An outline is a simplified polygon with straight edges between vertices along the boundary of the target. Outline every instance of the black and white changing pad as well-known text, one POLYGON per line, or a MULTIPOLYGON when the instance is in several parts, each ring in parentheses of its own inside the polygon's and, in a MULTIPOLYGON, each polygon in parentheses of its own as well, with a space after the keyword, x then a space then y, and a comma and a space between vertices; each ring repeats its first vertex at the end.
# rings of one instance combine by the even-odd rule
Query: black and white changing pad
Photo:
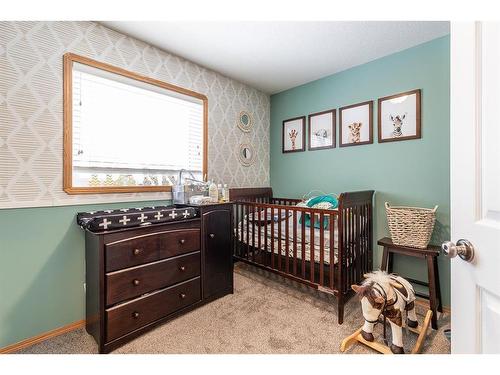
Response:
POLYGON ((170 206, 155 206, 153 207, 133 208, 88 212, 82 212, 77 214, 77 223, 83 228, 93 232, 97 232, 116 229, 120 229, 161 223, 195 218, 199 215, 197 209, 192 207, 185 207, 181 208, 170 206))

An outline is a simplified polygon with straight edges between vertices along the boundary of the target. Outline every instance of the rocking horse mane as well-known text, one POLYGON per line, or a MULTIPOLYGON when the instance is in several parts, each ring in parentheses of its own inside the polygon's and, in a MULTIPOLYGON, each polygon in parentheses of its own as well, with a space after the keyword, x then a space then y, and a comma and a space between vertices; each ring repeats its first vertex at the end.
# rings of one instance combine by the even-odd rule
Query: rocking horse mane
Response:
POLYGON ((379 270, 378 270, 367 274, 365 274, 365 280, 361 285, 366 286, 374 284, 378 284, 384 288, 384 290, 388 290, 390 288, 391 280, 392 282, 391 276, 387 273, 383 271, 379 270))
POLYGON ((392 289, 391 286, 391 279, 390 275, 385 272, 378 270, 364 275, 365 279, 361 285, 353 285, 352 288, 358 295, 361 299, 366 297, 370 303, 374 308, 381 309, 385 302, 386 302, 387 296, 386 292, 388 292, 392 289), (378 285, 378 288, 374 288, 374 285, 378 285), (383 288, 382 292, 379 288, 383 288))

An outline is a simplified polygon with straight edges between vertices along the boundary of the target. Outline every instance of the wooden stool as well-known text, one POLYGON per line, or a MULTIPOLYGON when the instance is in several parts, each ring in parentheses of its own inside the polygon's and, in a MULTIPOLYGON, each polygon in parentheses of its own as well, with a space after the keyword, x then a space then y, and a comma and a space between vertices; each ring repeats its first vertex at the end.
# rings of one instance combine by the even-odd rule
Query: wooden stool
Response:
POLYGON ((429 245, 424 249, 415 248, 406 246, 397 245, 393 244, 391 238, 385 237, 378 241, 378 245, 383 246, 383 254, 382 258, 381 269, 390 273, 393 271, 393 255, 398 254, 425 259, 427 264, 428 276, 428 282, 408 278, 403 275, 409 282, 428 287, 430 291, 428 295, 416 292, 416 296, 429 299, 430 305, 430 309, 432 312, 432 328, 437 330, 437 311, 442 312, 442 304, 440 290, 439 278, 437 261, 440 251, 440 246, 429 245))

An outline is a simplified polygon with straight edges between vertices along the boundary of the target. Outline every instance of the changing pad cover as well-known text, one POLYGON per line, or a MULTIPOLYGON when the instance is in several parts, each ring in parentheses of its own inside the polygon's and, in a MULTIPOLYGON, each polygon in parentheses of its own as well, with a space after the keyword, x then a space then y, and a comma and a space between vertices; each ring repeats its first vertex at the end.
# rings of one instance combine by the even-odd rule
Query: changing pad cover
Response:
POLYGON ((154 207, 132 208, 87 212, 82 212, 77 214, 77 223, 83 228, 93 232, 98 232, 116 229, 128 228, 181 220, 191 219, 199 216, 199 210, 193 207, 153 206, 154 207))

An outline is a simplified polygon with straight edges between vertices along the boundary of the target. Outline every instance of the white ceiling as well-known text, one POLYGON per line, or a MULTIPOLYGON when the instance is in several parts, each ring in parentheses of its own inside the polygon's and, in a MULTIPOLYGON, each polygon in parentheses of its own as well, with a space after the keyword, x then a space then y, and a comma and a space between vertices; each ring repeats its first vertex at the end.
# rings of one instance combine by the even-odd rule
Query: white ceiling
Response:
POLYGON ((102 23, 111 28, 137 38, 268 93, 273 94, 370 61, 422 43, 449 33, 449 22, 425 21, 397 22, 393 21, 313 22, 189 22, 107 21, 102 23))

